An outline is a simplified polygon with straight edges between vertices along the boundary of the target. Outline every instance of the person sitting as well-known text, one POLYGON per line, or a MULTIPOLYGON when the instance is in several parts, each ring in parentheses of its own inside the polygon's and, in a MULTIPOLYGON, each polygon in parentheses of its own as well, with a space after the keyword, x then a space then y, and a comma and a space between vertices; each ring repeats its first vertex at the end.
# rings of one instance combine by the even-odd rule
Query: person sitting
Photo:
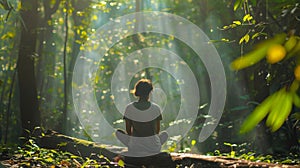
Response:
POLYGON ((138 99, 138 101, 134 101, 127 105, 123 118, 125 121, 126 127, 126 131, 119 129, 116 132, 116 136, 124 145, 128 147, 128 151, 127 155, 137 157, 141 157, 153 155, 157 154, 160 152, 162 144, 164 144, 168 138, 168 134, 164 131, 160 132, 160 121, 162 120, 162 116, 161 111, 159 106, 149 100, 150 94, 153 90, 153 86, 150 80, 146 79, 141 79, 135 84, 133 92, 138 99))

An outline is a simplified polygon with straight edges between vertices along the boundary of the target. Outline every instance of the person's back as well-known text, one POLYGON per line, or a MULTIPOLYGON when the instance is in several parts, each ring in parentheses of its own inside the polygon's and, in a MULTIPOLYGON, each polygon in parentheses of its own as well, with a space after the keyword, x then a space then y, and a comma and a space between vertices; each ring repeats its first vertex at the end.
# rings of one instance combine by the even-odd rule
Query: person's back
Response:
POLYGON ((136 83, 134 90, 134 96, 138 97, 138 101, 128 104, 124 113, 124 118, 126 125, 126 135, 125 131, 119 130, 116 133, 117 138, 124 144, 128 147, 128 151, 134 154, 151 155, 159 153, 161 148, 161 145, 167 140, 168 136, 166 132, 159 134, 160 130, 160 122, 162 119, 161 111, 159 106, 149 101, 150 94, 153 89, 152 83, 146 79, 142 79, 136 83))
POLYGON ((162 117, 159 106, 151 102, 148 103, 150 104, 146 106, 149 108, 143 108, 143 105, 140 105, 138 101, 133 103, 129 104, 126 109, 124 116, 124 119, 130 120, 130 121, 132 125, 132 136, 139 137, 143 137, 152 136, 158 133, 159 132, 157 126, 157 120, 162 120, 162 117))

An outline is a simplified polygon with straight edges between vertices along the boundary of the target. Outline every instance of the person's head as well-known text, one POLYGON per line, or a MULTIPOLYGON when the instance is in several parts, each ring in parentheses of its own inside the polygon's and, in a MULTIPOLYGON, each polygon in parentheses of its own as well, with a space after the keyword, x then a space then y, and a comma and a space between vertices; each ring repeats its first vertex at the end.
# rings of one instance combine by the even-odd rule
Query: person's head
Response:
POLYGON ((138 81, 135 85, 133 92, 135 96, 140 98, 142 97, 146 98, 149 97, 150 92, 153 90, 153 86, 150 80, 146 79, 142 79, 138 81))

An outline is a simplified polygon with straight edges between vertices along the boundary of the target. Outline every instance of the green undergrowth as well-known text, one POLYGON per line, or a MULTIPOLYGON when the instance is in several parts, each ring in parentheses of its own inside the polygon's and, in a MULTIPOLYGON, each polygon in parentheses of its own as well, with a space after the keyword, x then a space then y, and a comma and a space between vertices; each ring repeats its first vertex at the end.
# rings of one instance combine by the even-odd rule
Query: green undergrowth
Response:
MULTIPOLYGON (((47 149, 39 147, 36 142, 34 138, 29 138, 22 147, 18 146, 14 144, 8 145, 0 145, 0 160, 2 165, 6 167, 48 167, 52 168, 61 167, 96 167, 100 168, 117 167, 123 167, 124 163, 119 162, 119 163, 112 162, 107 158, 100 154, 93 153, 88 157, 83 157, 59 150, 55 149, 47 149)), ((207 153, 207 155, 212 156, 218 156, 239 159, 243 159, 255 162, 263 162, 270 163, 283 164, 300 165, 300 158, 298 154, 278 155, 266 155, 258 154, 254 152, 242 153, 237 152, 235 148, 238 148, 238 145, 229 143, 224 143, 224 145, 229 147, 230 151, 226 153, 222 153, 219 149, 212 152, 207 153)))
POLYGON ((274 155, 266 154, 258 154, 254 152, 240 153, 235 150, 235 149, 238 145, 224 142, 226 143, 223 144, 230 147, 230 151, 226 153, 222 153, 220 150, 216 150, 213 152, 206 153, 208 154, 206 155, 213 156, 221 156, 230 158, 243 159, 255 162, 263 162, 270 163, 283 164, 300 165, 300 155, 298 154, 293 153, 283 154, 272 154, 274 155))
POLYGON ((92 167, 99 168, 118 167, 122 166, 112 162, 109 159, 102 155, 92 153, 90 157, 83 157, 75 155, 69 152, 66 152, 54 149, 47 149, 39 147, 36 143, 34 139, 29 139, 22 147, 13 145, 14 146, 6 145, 1 145, 0 156, 1 164, 6 167, 48 167, 52 168, 61 167, 92 167))

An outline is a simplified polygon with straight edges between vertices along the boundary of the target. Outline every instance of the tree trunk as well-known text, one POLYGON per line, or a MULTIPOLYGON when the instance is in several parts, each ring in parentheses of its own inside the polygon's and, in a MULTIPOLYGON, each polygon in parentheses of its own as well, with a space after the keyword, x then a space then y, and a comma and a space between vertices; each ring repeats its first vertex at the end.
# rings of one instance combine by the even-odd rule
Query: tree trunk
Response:
MULTIPOLYGON (((80 47, 84 42, 84 38, 83 40, 77 32, 79 26, 80 27, 84 27, 84 30, 88 30, 87 29, 90 24, 90 19, 86 19, 91 17, 90 16, 91 12, 85 12, 92 2, 91 0, 87 0, 83 1, 79 0, 71 0, 70 2, 73 9, 73 12, 69 19, 73 21, 72 30, 74 33, 74 37, 69 39, 73 41, 71 46, 72 48, 71 53, 69 53, 69 58, 67 58, 68 64, 67 62, 67 67, 63 67, 68 69, 67 70, 67 84, 66 88, 67 86, 68 99, 67 103, 69 104, 73 104, 72 95, 72 78, 76 60, 78 55, 80 51, 80 47), (81 16, 77 15, 77 12, 82 12, 82 11, 86 14, 85 16, 81 16), (80 42, 82 43, 77 43, 80 42)), ((66 115, 64 119, 61 121, 65 122, 65 128, 66 130, 70 130, 73 128, 78 126, 79 121, 76 115, 72 114, 73 109, 74 110, 72 106, 68 106, 68 110, 66 112, 65 110, 66 115)))
POLYGON ((20 107, 22 127, 24 129, 33 130, 33 128, 40 125, 40 113, 38 107, 37 92, 35 76, 34 71, 34 55, 36 47, 37 27, 37 15, 38 17, 37 9, 38 5, 37 0, 22 0, 21 3, 22 4, 21 11, 21 16, 23 20, 23 23, 21 31, 21 36, 18 61, 17 63, 18 67, 17 67, 19 87, 20 97, 20 107))

